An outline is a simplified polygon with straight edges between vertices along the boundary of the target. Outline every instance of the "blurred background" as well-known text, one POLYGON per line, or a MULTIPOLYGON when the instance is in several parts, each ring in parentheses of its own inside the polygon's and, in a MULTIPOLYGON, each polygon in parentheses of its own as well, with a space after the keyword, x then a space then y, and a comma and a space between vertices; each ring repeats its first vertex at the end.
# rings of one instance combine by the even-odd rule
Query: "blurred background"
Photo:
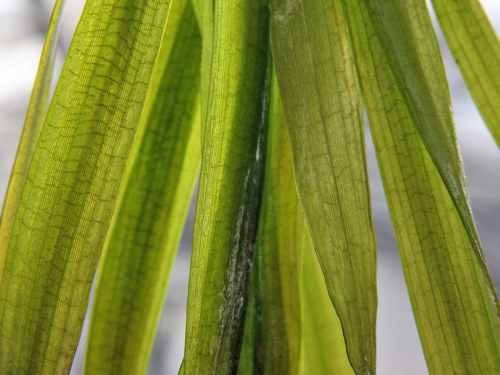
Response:
MULTIPOLYGON (((45 33, 55 0, 0 0, 0 205, 3 200, 11 168, 13 162, 38 64, 45 33)), ((377 330, 377 366, 379 375, 421 375, 428 374, 418 336, 405 284, 396 244, 368 127, 366 127, 367 139, 367 150, 375 225, 378 243, 378 274, 379 304, 377 330)), ((494 142, 472 101, 438 26, 436 26, 451 90, 456 127, 470 190, 473 212, 482 241, 491 275, 499 291, 500 286, 500 151, 494 142)), ((184 346, 185 316, 194 209, 192 205, 177 258, 173 268, 164 307, 147 375, 177 374, 183 356, 184 346)), ((67 0, 62 20, 60 38, 55 67, 56 78, 59 73, 85 0, 67 0)), ((493 26, 500 34, 500 0, 481 0, 493 26)), ((87 326, 86 322, 70 375, 81 375, 87 326)))

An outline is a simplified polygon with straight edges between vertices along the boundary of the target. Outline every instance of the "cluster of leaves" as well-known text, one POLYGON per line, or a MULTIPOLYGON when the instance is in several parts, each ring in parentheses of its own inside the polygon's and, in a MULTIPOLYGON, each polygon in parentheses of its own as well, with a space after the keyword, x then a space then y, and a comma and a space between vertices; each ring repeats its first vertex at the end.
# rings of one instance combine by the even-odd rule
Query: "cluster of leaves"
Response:
MULTIPOLYGON (((456 140, 445 71, 425 0, 87 0, 48 112, 47 105, 60 14, 64 0, 56 1, 0 222, 0 373, 5 374, 68 374, 80 335, 94 275, 99 260, 85 369, 86 374, 144 374, 171 268, 201 162, 189 287, 185 354, 181 374, 375 374, 376 278, 376 241, 372 221, 363 129, 363 104, 367 113, 418 330, 430 374, 500 374, 500 306, 487 269, 468 202, 468 194, 456 140)), ((500 143, 500 44, 478 0, 433 0, 438 19, 473 97, 496 141, 500 143)))

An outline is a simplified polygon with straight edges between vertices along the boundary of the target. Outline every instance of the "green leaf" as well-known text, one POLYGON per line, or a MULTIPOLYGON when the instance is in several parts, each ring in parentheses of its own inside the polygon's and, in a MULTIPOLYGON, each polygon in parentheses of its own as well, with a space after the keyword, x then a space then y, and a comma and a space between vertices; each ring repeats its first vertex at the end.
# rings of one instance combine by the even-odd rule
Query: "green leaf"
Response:
POLYGON ((0 292, 0 374, 68 374, 80 334, 95 269, 142 113, 168 13, 169 3, 157 0, 92 0, 87 2, 77 29, 31 163, 11 235, 0 292))
POLYGON ((171 7, 159 57, 155 70, 142 122, 100 261, 86 356, 85 374, 145 374, 163 302, 171 267, 175 256, 189 206, 201 158, 200 138, 199 93, 199 69, 201 53, 201 38, 190 0, 174 0, 171 7))
POLYGON ((37 74, 28 107, 25 121, 21 136, 20 142, 9 181, 0 218, 0 280, 1 280, 10 238, 15 217, 30 164, 46 115, 55 56, 57 45, 61 13, 66 0, 57 0, 50 20, 43 47, 37 74))
POLYGON ((250 279, 250 267, 255 247, 262 185, 269 99, 269 55, 268 6, 265 0, 252 1, 237 0, 229 2, 217 1, 213 2, 213 18, 203 17, 203 41, 201 89, 201 105, 202 127, 206 135, 203 140, 201 173, 195 222, 188 302, 186 344, 184 370, 186 374, 205 373, 229 374, 236 371, 242 342, 250 279), (213 30, 213 35, 206 35, 207 31, 213 30), (207 105, 205 113, 203 107, 207 105))
POLYGON ((442 0, 433 0, 432 2, 442 30, 453 55, 459 67, 466 84, 483 118, 498 146, 500 147, 500 42, 479 1, 475 0, 456 0, 452 1, 442 0))
POLYGON ((302 249, 301 294, 302 334, 300 368, 300 375, 325 375, 329 374, 340 375, 350 375, 355 374, 348 360, 340 321, 330 299, 324 277, 313 247, 310 235, 304 230, 302 249))
POLYGON ((244 341, 238 373, 244 374, 354 374, 347 357, 341 325, 328 294, 324 277, 312 245, 296 191, 292 166, 292 155, 276 80, 273 85, 264 189, 256 253, 252 268, 251 295, 247 315, 244 341))
POLYGON ((201 115, 202 125, 201 134, 201 141, 203 146, 205 130, 205 125, 207 120, 207 116, 211 75, 213 50, 214 26, 214 0, 191 0, 193 4, 194 9, 199 26, 203 36, 203 47, 202 52, 201 79, 200 95, 201 115))
POLYGON ((467 200, 467 192, 463 177, 450 110, 449 95, 443 67, 431 22, 424 1, 392 1, 344 0, 349 16, 359 75, 383 181, 414 313, 430 374, 487 374, 500 373, 499 336, 499 320, 495 293, 485 265, 467 200))
POLYGON ((292 147, 295 175, 299 197, 326 280, 330 296, 342 323, 350 362, 357 374, 375 373, 375 337, 377 300, 376 287, 376 243, 372 221, 364 141, 362 102, 357 81, 346 22, 340 3, 321 0, 304 4, 300 1, 276 0, 272 2, 271 36, 277 76, 292 147))
MULTIPOLYGON (((387 61, 387 67, 390 68, 420 137, 441 176, 462 220, 477 257, 482 260, 481 264, 485 264, 480 242, 468 203, 468 193, 457 144, 452 116, 450 95, 439 49, 426 6, 421 0, 413 0, 409 3, 399 0, 395 3, 391 1, 360 0, 370 17, 364 19, 368 27, 372 27, 382 48, 382 52, 387 61)), ((349 0, 357 9, 359 0, 349 0)), ((495 290, 490 281, 490 289, 495 290)), ((481 265, 487 275, 486 267, 481 265)))
POLYGON ((248 309, 242 357, 238 373, 279 374, 298 374, 299 369, 301 334, 301 317, 300 284, 302 241, 303 233, 307 230, 298 199, 293 174, 291 148, 285 124, 283 111, 276 80, 274 79, 272 88, 269 132, 266 159, 265 184, 263 194, 255 258, 252 267, 251 293, 253 298, 248 309))

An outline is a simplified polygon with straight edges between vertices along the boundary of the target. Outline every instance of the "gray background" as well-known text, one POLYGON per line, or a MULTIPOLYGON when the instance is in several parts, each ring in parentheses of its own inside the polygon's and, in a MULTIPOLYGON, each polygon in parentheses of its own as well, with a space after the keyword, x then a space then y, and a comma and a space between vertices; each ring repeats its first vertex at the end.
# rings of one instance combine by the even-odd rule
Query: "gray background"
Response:
MULTIPOLYGON (((0 0, 0 203, 3 198, 14 157, 39 59, 43 41, 54 0, 0 0)), ((379 298, 377 364, 379 374, 395 374, 419 375, 428 373, 426 367, 407 293, 396 245, 368 128, 367 129, 367 149, 374 216, 379 251, 378 278, 379 298)), ((500 254, 497 247, 500 242, 500 153, 479 115, 470 97, 457 68, 438 29, 452 95, 455 119, 469 186, 474 214, 494 282, 500 288, 500 254)), ((162 317, 156 339, 149 368, 148 374, 177 374, 183 355, 187 288, 194 209, 192 207, 173 270, 162 317)), ((68 0, 61 27, 61 35, 56 64, 56 75, 60 69, 83 5, 84 0, 68 0)), ((498 34, 500 30, 500 2, 496 0, 481 0, 498 34)), ((85 326, 71 374, 81 375, 86 334, 85 326)))

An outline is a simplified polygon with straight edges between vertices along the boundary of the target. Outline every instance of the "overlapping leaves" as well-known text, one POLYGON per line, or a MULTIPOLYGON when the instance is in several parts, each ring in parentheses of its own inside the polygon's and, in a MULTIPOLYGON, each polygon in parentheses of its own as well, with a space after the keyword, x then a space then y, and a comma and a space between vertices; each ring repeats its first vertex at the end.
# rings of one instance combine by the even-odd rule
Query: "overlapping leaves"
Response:
MULTIPOLYGON (((498 300, 485 263, 471 212, 450 109, 450 99, 443 64, 424 0, 271 0, 220 0, 200 1, 174 0, 164 34, 170 3, 156 0, 88 0, 46 119, 45 115, 58 15, 62 2, 57 2, 1 222, 0 258, 7 254, 0 292, 0 370, 8 374, 67 373, 79 336, 94 271, 116 201, 118 207, 110 228, 100 272, 86 368, 87 373, 142 373, 145 369, 168 275, 183 224, 201 153, 202 159, 190 280, 184 374, 210 373, 231 374, 262 373, 297 374, 350 373, 344 349, 356 374, 375 374, 376 246, 372 222, 364 142, 362 105, 366 107, 413 309, 430 373, 500 373, 498 300), (142 126, 119 199, 119 191, 140 122, 142 126), (203 42, 201 70, 198 63, 201 39, 194 19, 198 22, 203 42), (274 62, 278 84, 272 82, 274 62)), ((439 20, 476 103, 497 141, 499 44, 478 2, 472 0, 434 1, 439 20)))

